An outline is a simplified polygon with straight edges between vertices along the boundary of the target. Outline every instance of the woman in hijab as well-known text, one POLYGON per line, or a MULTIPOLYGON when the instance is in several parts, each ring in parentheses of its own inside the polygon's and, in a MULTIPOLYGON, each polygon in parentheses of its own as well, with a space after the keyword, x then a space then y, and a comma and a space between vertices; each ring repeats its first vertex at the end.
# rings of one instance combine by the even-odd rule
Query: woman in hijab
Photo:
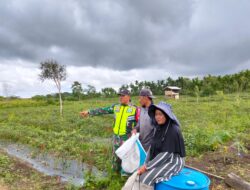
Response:
POLYGON ((158 105, 150 105, 148 113, 152 120, 154 127, 154 135, 152 141, 151 146, 148 152, 147 159, 145 163, 138 171, 140 184, 153 187, 155 183, 161 182, 165 180, 170 180, 172 176, 177 175, 181 170, 184 166, 185 149, 183 137, 180 128, 179 122, 176 117, 173 113, 170 105, 161 101, 158 105))

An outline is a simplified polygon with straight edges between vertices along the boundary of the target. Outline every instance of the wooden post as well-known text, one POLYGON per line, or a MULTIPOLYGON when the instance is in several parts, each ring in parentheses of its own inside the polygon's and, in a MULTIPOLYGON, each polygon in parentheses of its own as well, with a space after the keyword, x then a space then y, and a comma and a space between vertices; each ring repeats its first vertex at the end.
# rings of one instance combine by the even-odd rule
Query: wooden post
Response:
POLYGON ((220 179, 218 180, 223 180, 228 186, 232 187, 237 190, 250 190, 250 183, 245 181, 235 174, 233 173, 227 174, 229 175, 225 178, 210 173, 196 168, 191 166, 185 165, 185 167, 196 170, 203 173, 215 178, 220 179))
POLYGON ((225 178, 224 182, 228 185, 236 189, 241 190, 250 190, 250 183, 245 181, 238 176, 233 173, 229 173, 231 174, 228 174, 227 178, 225 178))
POLYGON ((185 167, 195 170, 196 170, 205 174, 213 177, 221 180, 224 180, 224 178, 220 176, 215 175, 213 174, 199 169, 191 166, 185 165, 185 167))

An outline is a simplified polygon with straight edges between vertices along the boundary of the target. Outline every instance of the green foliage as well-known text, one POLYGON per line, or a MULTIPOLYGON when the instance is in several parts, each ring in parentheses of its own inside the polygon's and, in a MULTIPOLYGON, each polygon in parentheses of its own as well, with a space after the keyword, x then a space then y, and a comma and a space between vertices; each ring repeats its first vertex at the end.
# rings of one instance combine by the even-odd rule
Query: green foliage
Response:
POLYGON ((115 90, 116 89, 114 89, 110 87, 106 88, 103 88, 101 91, 102 95, 105 97, 113 97, 117 96, 117 94, 115 90))
POLYGON ((216 91, 221 91, 225 93, 246 92, 250 90, 250 70, 246 70, 232 75, 218 76, 207 75, 201 79, 197 78, 192 79, 183 77, 179 77, 175 80, 169 77, 165 80, 159 80, 155 82, 153 81, 136 81, 132 83, 125 85, 125 84, 120 87, 120 89, 126 89, 130 88, 132 95, 137 96, 142 88, 147 86, 151 89, 154 95, 163 95, 165 86, 177 86, 181 88, 181 95, 192 95, 197 97, 197 88, 199 92, 199 95, 206 96, 211 96, 216 94, 216 91))
POLYGON ((37 107, 44 106, 48 105, 46 101, 38 101, 30 99, 24 100, 20 99, 16 99, 18 100, 0 101, 0 109, 7 108, 14 108, 31 107, 37 107))
POLYGON ((5 166, 10 164, 10 162, 9 158, 5 155, 0 154, 0 168, 6 167, 5 166))
MULTIPOLYGON (((175 80, 169 77, 165 80, 149 81, 136 81, 129 84, 122 85, 119 89, 130 89, 132 96, 138 96, 141 89, 145 87, 150 88, 154 95, 164 95, 164 88, 167 86, 177 86, 181 88, 181 95, 195 96, 198 103, 199 97, 202 96, 204 97, 216 95, 220 96, 223 100, 225 94, 237 93, 246 92, 250 92, 250 70, 246 70, 232 75, 218 76, 207 75, 201 79, 197 78, 197 77, 192 79, 184 77, 179 77, 175 80)), ((62 99, 69 101, 77 101, 86 99, 90 99, 100 97, 116 97, 116 92, 114 88, 108 87, 102 88, 101 92, 97 92, 95 87, 91 85, 87 85, 83 90, 81 85, 78 81, 74 81, 72 85, 72 93, 66 92, 62 93, 62 99)), ((51 94, 50 95, 44 96, 38 95, 31 98, 34 100, 42 100, 47 101, 51 104, 56 104, 59 94, 51 94)), ((6 99, 0 96, 0 101, 6 99)), ((13 99, 16 97, 12 97, 13 99)))
POLYGON ((12 183, 15 179, 15 174, 12 174, 8 169, 11 165, 12 164, 10 158, 5 155, 1 153, 0 154, 0 178, 4 180, 5 183, 12 183))
POLYGON ((110 169, 111 167, 111 165, 109 161, 106 161, 107 168, 107 172, 106 176, 98 177, 97 177, 90 172, 92 171, 87 172, 84 176, 85 181, 84 185, 84 189, 89 190, 96 190, 94 189, 103 190, 114 190, 121 189, 123 185, 127 179, 127 177, 121 177, 120 174, 115 173, 110 169))
MULTIPOLYGON (((110 170, 111 150, 111 143, 113 115, 107 115, 90 117, 83 119, 79 117, 79 112, 83 110, 111 105, 118 102, 118 98, 95 98, 76 102, 65 101, 65 109, 63 118, 59 117, 56 105, 51 105, 42 100, 37 101, 32 99, 4 101, 0 103, 0 138, 34 146, 41 151, 47 151, 59 156, 77 159, 95 166, 108 173, 104 178, 97 178, 88 174, 86 176, 86 189, 120 189, 126 180, 115 174, 110 170)), ((180 122, 184 137, 188 156, 193 156, 201 154, 207 151, 212 151, 223 145, 229 141, 235 142, 235 146, 240 150, 244 150, 245 144, 249 144, 250 134, 249 128, 250 124, 250 96, 246 93, 228 94, 220 94, 208 97, 200 97, 197 104, 196 97, 182 96, 180 100, 176 101, 167 99, 168 103, 172 104, 173 110, 180 122)), ((162 96, 155 99, 156 103, 167 100, 162 96)), ((133 103, 138 104, 138 97, 132 97, 133 103)), ((69 186, 68 189, 74 189, 74 187, 69 186)))
POLYGON ((40 63, 41 74, 39 76, 42 81, 47 80, 45 79, 50 79, 54 81, 57 84, 66 79, 66 66, 62 65, 59 64, 56 60, 50 59, 49 61, 49 59, 40 63))
POLYGON ((47 190, 64 189, 80 189, 78 188, 74 188, 74 186, 70 185, 64 188, 65 185, 59 183, 56 177, 50 177, 50 178, 39 173, 32 169, 24 163, 20 162, 15 159, 11 157, 8 157, 5 152, 0 152, 0 186, 5 185, 3 186, 9 187, 5 189, 18 189, 22 190, 31 189, 42 190, 49 189, 47 190))
POLYGON ((78 100, 80 100, 82 92, 83 92, 83 90, 80 82, 76 81, 75 80, 71 87, 73 96, 76 97, 78 97, 78 100))

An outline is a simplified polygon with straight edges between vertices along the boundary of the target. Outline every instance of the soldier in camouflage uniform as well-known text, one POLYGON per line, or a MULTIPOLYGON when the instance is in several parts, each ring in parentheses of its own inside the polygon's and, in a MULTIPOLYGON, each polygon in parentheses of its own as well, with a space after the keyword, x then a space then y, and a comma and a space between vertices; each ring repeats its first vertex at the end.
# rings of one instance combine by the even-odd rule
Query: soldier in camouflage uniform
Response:
POLYGON ((130 93, 128 90, 124 89, 125 90, 122 90, 118 93, 120 102, 119 104, 115 104, 111 106, 102 108, 92 109, 91 109, 87 111, 80 112, 80 115, 84 117, 89 116, 87 115, 94 116, 106 114, 114 114, 113 134, 112 163, 112 167, 114 171, 118 172, 120 171, 122 175, 126 175, 124 171, 122 170, 121 165, 121 160, 116 156, 115 151, 131 136, 131 132, 134 127, 135 126, 137 121, 138 113, 136 106, 132 105, 130 102, 130 93))

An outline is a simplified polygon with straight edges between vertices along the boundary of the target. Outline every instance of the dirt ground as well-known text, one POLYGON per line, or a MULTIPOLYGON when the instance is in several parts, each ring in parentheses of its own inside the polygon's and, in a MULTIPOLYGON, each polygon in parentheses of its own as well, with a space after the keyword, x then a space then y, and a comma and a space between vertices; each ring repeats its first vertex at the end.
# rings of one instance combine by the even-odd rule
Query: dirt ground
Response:
MULTIPOLYGON (((237 150, 229 145, 228 146, 224 146, 222 147, 218 150, 214 152, 208 152, 203 155, 199 157, 192 158, 192 157, 187 158, 186 163, 186 165, 191 166, 196 168, 216 175, 225 178, 229 173, 233 173, 239 176, 243 179, 248 182, 250 182, 250 156, 249 152, 250 146, 246 147, 248 149, 247 153, 242 153, 241 151, 240 155, 239 155, 237 150)), ((213 190, 218 190, 233 189, 225 184, 223 180, 220 180, 213 177, 209 176, 211 181, 210 189, 213 190)))
POLYGON ((7 187, 0 184, 0 190, 8 190, 8 188, 7 187))

